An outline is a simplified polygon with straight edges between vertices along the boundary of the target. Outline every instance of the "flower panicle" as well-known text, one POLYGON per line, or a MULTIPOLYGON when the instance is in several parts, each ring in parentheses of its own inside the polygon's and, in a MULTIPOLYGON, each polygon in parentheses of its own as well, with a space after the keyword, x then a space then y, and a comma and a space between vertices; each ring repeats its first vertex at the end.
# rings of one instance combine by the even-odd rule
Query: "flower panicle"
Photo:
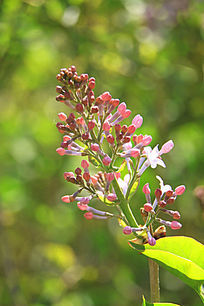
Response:
MULTIPOLYGON (((152 149, 149 145, 152 141, 152 136, 140 134, 136 131, 143 125, 143 118, 139 113, 134 117, 129 125, 123 122, 131 116, 131 110, 128 109, 126 103, 114 97, 107 91, 96 97, 95 92, 96 79, 86 74, 78 74, 75 65, 68 68, 62 68, 56 77, 61 84, 56 87, 57 96, 55 101, 65 104, 70 110, 69 114, 62 112, 58 113, 59 120, 56 124, 57 129, 62 135, 62 141, 56 152, 61 156, 82 156, 81 165, 72 172, 65 172, 64 177, 66 181, 79 186, 78 189, 73 195, 65 195, 61 198, 64 203, 68 203, 77 202, 77 206, 81 211, 85 211, 84 216, 87 220, 96 219, 104 220, 114 217, 126 224, 122 232, 127 235, 132 233, 137 236, 142 230, 146 232, 146 240, 150 245, 154 245, 156 240, 163 235, 156 230, 152 233, 152 225, 155 221, 161 223, 163 228, 170 223, 157 217, 158 213, 166 214, 176 220, 180 218, 179 212, 166 209, 166 206, 174 203, 175 199, 185 191, 185 185, 178 186, 174 191, 170 189, 168 190, 162 187, 155 190, 155 198, 152 203, 151 191, 148 183, 142 188, 146 198, 146 202, 141 209, 141 213, 144 221, 144 226, 139 226, 135 218, 125 209, 135 191, 135 185, 139 186, 140 177, 148 167, 155 168, 159 165, 166 168, 166 166, 161 156, 171 151, 175 145, 171 139, 163 145, 160 150, 158 145, 152 149), (93 199, 97 199, 100 204, 114 209, 117 213, 96 209, 89 205, 93 199), (92 173, 94 165, 96 172, 92 173), (122 174, 126 171, 126 176, 122 174), (85 196, 80 195, 85 192, 85 196)), ((178 221, 172 221, 170 226, 173 230, 179 228, 178 221)))

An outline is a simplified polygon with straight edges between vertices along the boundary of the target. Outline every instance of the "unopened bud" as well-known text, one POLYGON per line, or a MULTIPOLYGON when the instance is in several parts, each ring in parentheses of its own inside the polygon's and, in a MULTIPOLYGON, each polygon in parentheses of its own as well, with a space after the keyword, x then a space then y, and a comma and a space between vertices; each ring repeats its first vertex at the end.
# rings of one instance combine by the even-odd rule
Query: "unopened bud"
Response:
POLYGON ((62 195, 61 200, 66 203, 70 203, 70 196, 68 195, 64 195, 66 196, 63 196, 62 195))
POLYGON ((93 121, 89 121, 88 124, 88 129, 91 130, 95 127, 95 122, 93 121))
POLYGON ((150 203, 146 203, 145 205, 144 203, 144 209, 147 213, 148 212, 152 211, 153 208, 151 204, 150 203))
POLYGON ((181 185, 177 187, 176 186, 175 193, 177 195, 182 195, 185 191, 185 185, 181 185))
POLYGON ((61 148, 57 148, 56 151, 58 154, 62 156, 65 155, 65 149, 60 147, 61 148))
POLYGON ((84 215, 84 217, 88 220, 94 219, 93 218, 93 213, 91 212, 86 212, 84 215))
POLYGON ((182 226, 182 224, 176 221, 172 221, 170 226, 171 228, 177 230, 175 229, 180 229, 182 226))
POLYGON ((161 189, 157 188, 155 191, 155 196, 157 200, 160 200, 162 193, 161 189))
POLYGON ((151 191, 149 187, 149 183, 146 183, 143 187, 142 191, 143 191, 144 194, 150 194, 151 192, 151 191))
POLYGON ((107 199, 112 202, 116 200, 117 198, 117 196, 115 194, 111 193, 107 196, 107 199))
POLYGON ((107 155, 103 158, 103 161, 102 161, 105 166, 108 166, 111 162, 112 161, 110 157, 107 155))
POLYGON ((77 112, 82 113, 83 113, 84 109, 83 105, 79 103, 77 104, 76 104, 75 108, 77 112))
POLYGON ((82 160, 81 163, 81 167, 85 169, 89 167, 89 162, 86 160, 82 160))
POLYGON ((130 235, 132 232, 132 228, 129 226, 127 226, 123 228, 123 233, 126 235, 130 235))

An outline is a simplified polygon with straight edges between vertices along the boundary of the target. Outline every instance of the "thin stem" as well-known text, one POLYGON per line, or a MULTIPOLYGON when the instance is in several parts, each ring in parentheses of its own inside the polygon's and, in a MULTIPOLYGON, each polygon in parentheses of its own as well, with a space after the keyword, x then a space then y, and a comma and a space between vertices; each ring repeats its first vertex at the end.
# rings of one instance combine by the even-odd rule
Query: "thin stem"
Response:
POLYGON ((151 301, 152 303, 156 302, 160 302, 160 294, 159 277, 159 266, 156 262, 149 258, 148 260, 149 266, 150 285, 151 301))

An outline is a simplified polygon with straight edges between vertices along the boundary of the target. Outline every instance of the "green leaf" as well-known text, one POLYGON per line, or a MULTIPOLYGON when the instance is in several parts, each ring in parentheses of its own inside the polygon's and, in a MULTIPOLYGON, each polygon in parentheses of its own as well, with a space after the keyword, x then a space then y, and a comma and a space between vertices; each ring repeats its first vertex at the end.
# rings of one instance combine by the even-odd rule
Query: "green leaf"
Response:
POLYGON ((143 298, 143 302, 142 306, 181 306, 179 304, 169 303, 150 303, 145 300, 144 295, 143 298))
POLYGON ((100 165, 100 163, 94 158, 90 156, 88 156, 88 158, 89 162, 93 164, 95 167, 99 167, 100 165))
POLYGON ((192 287, 200 296, 204 303, 204 294, 203 290, 204 276, 204 246, 200 243, 192 238, 183 236, 176 236, 170 237, 162 238, 158 240, 155 246, 150 246, 149 244, 141 245, 136 245, 130 241, 131 246, 133 247, 142 254, 158 262, 161 266, 165 268, 178 277, 184 282, 188 285, 192 287))

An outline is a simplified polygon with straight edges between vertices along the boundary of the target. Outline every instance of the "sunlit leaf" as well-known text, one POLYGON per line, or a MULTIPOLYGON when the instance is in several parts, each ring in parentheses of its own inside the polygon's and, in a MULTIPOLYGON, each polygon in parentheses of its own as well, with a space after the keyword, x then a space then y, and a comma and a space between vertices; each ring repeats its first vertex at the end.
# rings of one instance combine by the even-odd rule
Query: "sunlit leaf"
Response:
POLYGON ((204 282, 204 246, 192 238, 187 237, 183 236, 176 236, 174 237, 162 238, 158 240, 155 246, 151 246, 148 244, 143 245, 138 245, 130 241, 130 244, 138 251, 142 254, 156 261, 162 266, 178 277, 184 282, 193 288, 200 296, 204 302, 204 296, 202 286, 204 282))
POLYGON ((143 302, 142 306, 181 306, 179 304, 169 303, 150 303, 145 300, 144 295, 143 298, 143 302))

